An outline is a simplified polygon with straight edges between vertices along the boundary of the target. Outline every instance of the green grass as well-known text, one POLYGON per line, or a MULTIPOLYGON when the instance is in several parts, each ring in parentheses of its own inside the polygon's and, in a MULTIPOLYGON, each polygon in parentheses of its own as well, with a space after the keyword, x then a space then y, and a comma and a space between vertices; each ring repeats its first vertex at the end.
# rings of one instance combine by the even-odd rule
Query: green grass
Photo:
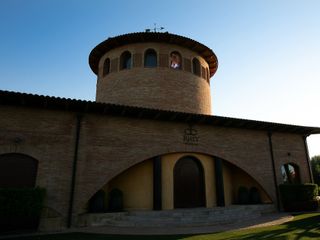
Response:
POLYGON ((236 231, 232 231, 209 234, 205 234, 190 236, 183 235, 177 236, 132 236, 110 235, 99 234, 77 233, 58 234, 27 237, 10 238, 13 240, 112 240, 160 240, 219 240, 223 239, 236 240, 243 240, 252 239, 257 240, 268 239, 277 239, 282 240, 287 239, 291 240, 320 239, 320 213, 311 213, 309 214, 302 214, 294 217, 293 221, 288 222, 281 225, 275 226, 236 231))
POLYGON ((289 222, 276 226, 265 227, 253 229, 245 230, 224 232, 213 234, 202 235, 194 236, 190 238, 186 238, 184 239, 201 240, 219 240, 223 239, 238 240, 242 240, 253 239, 257 240, 264 239, 277 239, 281 240, 288 239, 292 240, 309 239, 320 239, 320 213, 314 213, 312 214, 303 214, 295 216, 293 220, 289 222))

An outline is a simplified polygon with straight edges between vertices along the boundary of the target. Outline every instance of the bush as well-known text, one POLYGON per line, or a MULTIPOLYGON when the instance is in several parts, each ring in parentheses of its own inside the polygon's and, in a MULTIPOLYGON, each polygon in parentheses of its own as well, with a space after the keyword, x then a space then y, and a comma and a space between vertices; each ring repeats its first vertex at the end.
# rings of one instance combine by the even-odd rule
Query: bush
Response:
POLYGON ((311 167, 314 180, 315 183, 319 185, 320 185, 320 155, 318 155, 311 158, 311 167))
POLYGON ((318 186, 315 184, 282 184, 279 186, 280 194, 284 210, 287 211, 305 211, 316 210, 318 207, 318 202, 316 198, 318 194, 318 186))
POLYGON ((293 202, 284 206, 284 210, 289 212, 304 211, 314 211, 318 209, 319 204, 317 200, 308 200, 310 201, 294 202, 293 202))
POLYGON ((24 188, 22 189, 0 189, 0 232, 11 231, 25 229, 31 229, 35 230, 38 226, 45 195, 45 189, 39 188, 24 188))

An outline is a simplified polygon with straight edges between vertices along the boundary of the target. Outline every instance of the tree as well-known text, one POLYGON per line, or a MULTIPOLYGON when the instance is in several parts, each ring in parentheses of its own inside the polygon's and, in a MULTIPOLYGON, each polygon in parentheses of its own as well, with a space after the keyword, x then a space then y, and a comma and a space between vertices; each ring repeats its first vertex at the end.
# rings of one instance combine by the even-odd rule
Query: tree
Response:
POLYGON ((314 182, 320 186, 320 155, 318 155, 311 158, 311 167, 314 180, 314 182))

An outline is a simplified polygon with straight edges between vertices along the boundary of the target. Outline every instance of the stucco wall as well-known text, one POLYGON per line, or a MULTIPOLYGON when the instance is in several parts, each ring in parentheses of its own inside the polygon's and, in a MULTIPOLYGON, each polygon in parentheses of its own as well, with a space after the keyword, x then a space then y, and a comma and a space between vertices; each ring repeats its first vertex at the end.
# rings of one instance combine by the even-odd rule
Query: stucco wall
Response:
POLYGON ((115 188, 120 189, 123 193, 123 206, 125 210, 153 210, 153 165, 152 160, 147 160, 132 167, 117 176, 108 183, 108 185, 103 188, 107 193, 111 190, 115 188))
MULTIPOLYGON (((153 210, 153 164, 152 160, 147 160, 128 169, 114 178, 103 187, 103 190, 108 193, 111 189, 116 188, 120 189, 123 193, 124 197, 124 209, 129 210, 153 210)), ((173 180, 174 170, 174 166, 179 159, 185 156, 192 156, 197 158, 201 163, 204 170, 204 174, 206 198, 206 207, 212 207, 216 205, 214 171, 213 158, 202 154, 186 153, 174 153, 161 156, 162 168, 162 209, 174 209, 174 184, 173 180)))
MULTIPOLYGON (((146 160, 126 170, 115 177, 102 188, 107 193, 114 188, 120 189, 124 195, 124 210, 153 210, 153 164, 152 160, 146 160)), ((210 208, 216 206, 216 188, 215 184, 214 157, 196 153, 174 153, 170 154, 161 155, 162 169, 162 209, 174 209, 174 167, 178 160, 184 157, 189 156, 197 158, 203 167, 204 171, 204 179, 206 199, 206 207, 210 208)), ((263 203, 270 203, 271 199, 267 195, 258 183, 247 174, 240 169, 227 162, 223 162, 223 174, 225 198, 226 207, 237 202, 237 192, 240 186, 244 186, 248 188, 255 187, 258 189, 263 203)))

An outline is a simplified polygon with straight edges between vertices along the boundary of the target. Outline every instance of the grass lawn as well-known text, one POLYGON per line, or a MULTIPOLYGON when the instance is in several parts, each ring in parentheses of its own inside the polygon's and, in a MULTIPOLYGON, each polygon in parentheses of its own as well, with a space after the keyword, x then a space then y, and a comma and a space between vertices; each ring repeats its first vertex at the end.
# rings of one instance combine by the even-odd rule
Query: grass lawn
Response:
POLYGON ((133 236, 111 235, 98 234, 76 233, 58 234, 26 237, 10 238, 12 240, 112 240, 150 240, 176 240, 180 239, 189 240, 218 240, 223 239, 238 240, 255 239, 253 240, 268 239, 278 239, 282 240, 287 239, 297 240, 304 239, 320 239, 320 213, 312 213, 308 214, 301 214, 294 217, 293 221, 277 226, 258 228, 248 230, 232 231, 209 234, 205 234, 190 236, 151 236, 133 236))

